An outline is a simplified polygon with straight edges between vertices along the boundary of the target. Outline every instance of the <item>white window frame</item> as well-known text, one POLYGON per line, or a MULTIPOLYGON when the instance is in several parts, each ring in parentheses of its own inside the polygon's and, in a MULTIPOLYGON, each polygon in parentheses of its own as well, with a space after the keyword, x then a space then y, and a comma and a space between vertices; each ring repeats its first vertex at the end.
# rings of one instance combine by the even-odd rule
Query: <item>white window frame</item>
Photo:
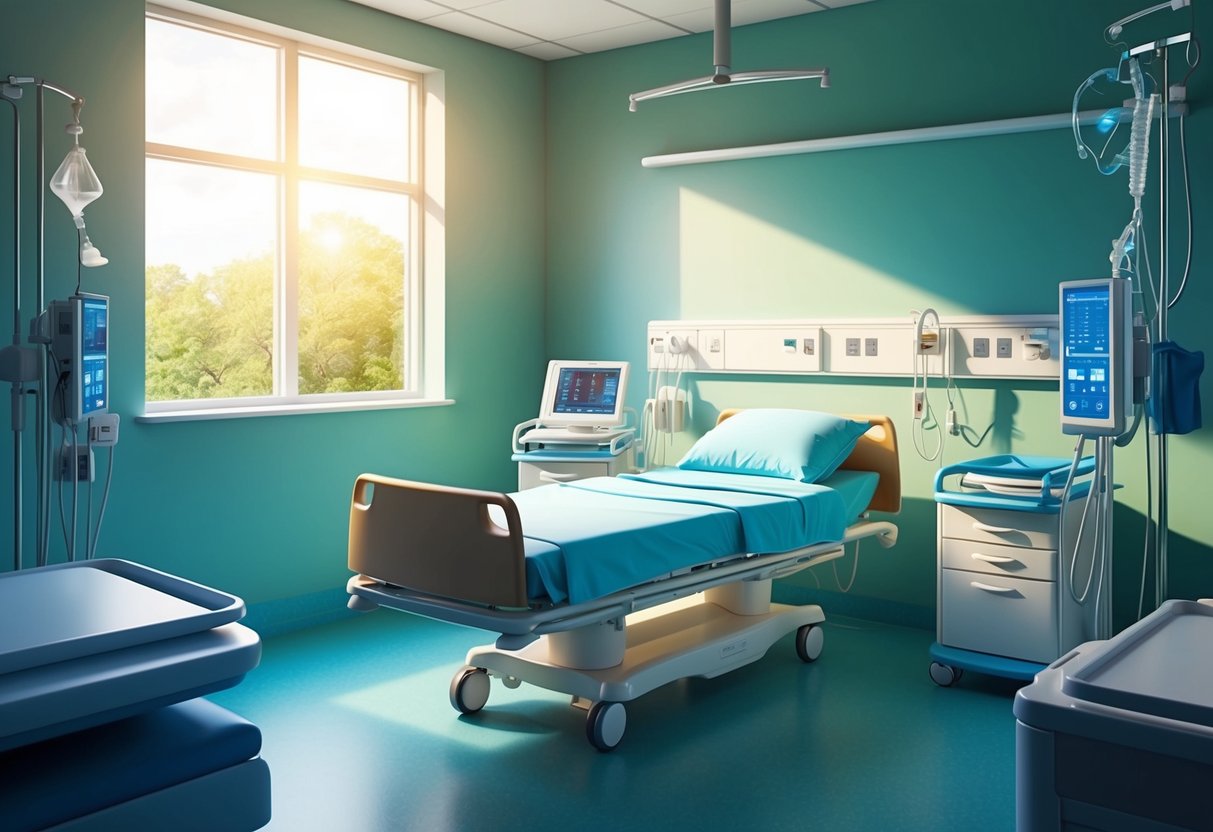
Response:
POLYGON ((145 402, 141 421, 172 421, 451 404, 444 394, 445 242, 443 219, 445 196, 443 153, 445 142, 443 73, 428 67, 183 1, 168 0, 167 4, 146 6, 146 16, 278 48, 280 62, 278 159, 272 161, 145 141, 145 158, 200 164, 275 175, 280 183, 277 223, 280 267, 276 271, 274 322, 274 395, 145 402), (404 375, 405 389, 306 395, 298 393, 298 190, 303 181, 369 188, 410 197, 412 214, 406 256, 404 375), (297 75, 300 56, 312 57, 411 81, 410 128, 413 132, 408 183, 298 166, 297 75))

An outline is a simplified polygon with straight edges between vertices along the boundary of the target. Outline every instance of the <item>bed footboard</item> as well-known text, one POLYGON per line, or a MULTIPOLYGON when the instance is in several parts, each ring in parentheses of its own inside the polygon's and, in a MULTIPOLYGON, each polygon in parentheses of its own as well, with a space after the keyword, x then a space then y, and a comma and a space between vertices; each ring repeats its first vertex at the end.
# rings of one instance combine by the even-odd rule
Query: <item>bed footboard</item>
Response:
POLYGON ((355 482, 350 511, 348 563, 351 570, 376 580, 426 593, 490 606, 527 607, 526 589, 524 547, 518 510, 511 499, 502 493, 441 486, 363 473, 355 482), (489 506, 498 506, 505 518, 505 528, 490 519, 489 506))

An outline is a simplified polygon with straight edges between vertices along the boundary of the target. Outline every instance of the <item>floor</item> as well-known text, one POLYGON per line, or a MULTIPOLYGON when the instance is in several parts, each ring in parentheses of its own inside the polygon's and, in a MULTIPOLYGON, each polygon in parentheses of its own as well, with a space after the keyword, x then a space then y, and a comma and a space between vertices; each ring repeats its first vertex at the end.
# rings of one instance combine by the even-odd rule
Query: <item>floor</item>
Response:
POLYGON ((494 679, 487 708, 472 717, 460 716, 448 702, 448 684, 469 647, 488 641, 485 633, 383 609, 328 626, 266 640, 262 664, 238 687, 210 697, 260 725, 273 780, 274 818, 268 829, 307 832, 311 830, 558 830, 681 829, 778 830, 980 830, 991 832, 1014 829, 1014 682, 969 674, 953 688, 938 688, 927 676, 930 632, 853 620, 827 620, 824 653, 809 666, 798 661, 789 635, 761 660, 715 680, 692 679, 665 686, 627 705, 627 732, 615 752, 599 753, 586 742, 584 712, 571 707, 568 698, 526 685, 512 690, 494 679))

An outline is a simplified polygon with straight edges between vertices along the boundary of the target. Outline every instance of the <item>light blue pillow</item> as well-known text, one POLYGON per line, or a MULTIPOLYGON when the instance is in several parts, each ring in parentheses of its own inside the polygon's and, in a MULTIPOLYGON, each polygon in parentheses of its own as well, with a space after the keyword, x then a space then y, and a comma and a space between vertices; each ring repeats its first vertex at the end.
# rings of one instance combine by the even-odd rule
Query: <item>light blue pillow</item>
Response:
POLYGON ((678 464, 678 468, 776 477, 815 483, 831 475, 851 452, 860 437, 871 425, 867 422, 859 422, 823 412, 788 409, 747 409, 725 420, 698 440, 678 464))

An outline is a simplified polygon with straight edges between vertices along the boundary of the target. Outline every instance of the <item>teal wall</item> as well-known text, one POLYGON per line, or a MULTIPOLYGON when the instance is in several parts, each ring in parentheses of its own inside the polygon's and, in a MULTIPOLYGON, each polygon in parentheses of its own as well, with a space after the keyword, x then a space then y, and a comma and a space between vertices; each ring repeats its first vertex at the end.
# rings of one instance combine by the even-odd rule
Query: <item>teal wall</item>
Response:
MULTIPOLYGON (((550 65, 548 81, 548 350, 551 355, 620 356, 642 366, 646 322, 654 319, 903 316, 929 305, 945 315, 1054 313, 1058 281, 1107 274, 1107 252, 1132 212, 1125 174, 1106 178, 1078 159, 1068 130, 657 169, 642 169, 640 159, 649 155, 1066 112, 1078 82, 1116 58, 1101 36, 1103 27, 1142 3, 1078 0, 993 4, 968 0, 878 0, 870 4, 739 28, 733 38, 734 69, 829 65, 833 88, 821 91, 811 84, 770 84, 679 96, 626 108, 629 93, 704 74, 711 68, 711 34, 563 60, 550 65)), ((695 425, 674 450, 710 426, 718 409, 738 405, 781 405, 891 414, 899 431, 905 496, 899 545, 888 551, 866 546, 852 596, 830 602, 863 613, 933 624, 935 523, 931 481, 938 464, 919 459, 911 440, 909 380, 699 377, 693 379, 695 425)), ((945 463, 1008 451, 1069 456, 1073 443, 1060 435, 1054 383, 963 382, 956 399, 961 421, 988 437, 977 448, 950 438, 945 463)), ((1171 442, 1172 595, 1213 596, 1213 533, 1202 483, 1213 458, 1208 429, 1171 442)), ((1189 349, 1210 349, 1213 335, 1198 322, 1213 301, 1209 257, 1199 233, 1209 219, 1211 115, 1200 107, 1211 91, 1207 70, 1194 76, 1189 94, 1197 104, 1187 124, 1197 236, 1190 289, 1171 317, 1171 336, 1189 349)), ((1144 442, 1118 452, 1117 618, 1136 605, 1145 495, 1144 442)), ((1131 29, 1135 42, 1180 30, 1187 17, 1159 15, 1131 29)), ((785 583, 785 592, 836 587, 827 567, 785 583)), ((1182 267, 1183 221, 1178 211, 1173 217, 1182 267)), ((1150 195, 1147 223, 1157 229, 1157 197, 1150 195)), ((644 393, 637 384, 629 397, 639 407, 644 393)), ((946 398, 935 391, 932 404, 942 411, 946 398)))
MULTIPOLYGON (((543 375, 544 163, 544 68, 535 60, 339 0, 226 0, 212 4, 242 14, 440 68, 446 72, 447 395, 457 403, 447 407, 162 424, 135 423, 143 405, 144 127, 143 3, 138 0, 5 2, 0 39, 1 73, 37 75, 77 91, 86 98, 84 143, 107 191, 87 212, 90 235, 111 263, 85 276, 84 289, 112 295, 113 407, 123 418, 112 492, 99 553, 126 557, 240 594, 253 603, 341 588, 348 574, 344 554, 350 488, 357 473, 367 471, 452 484, 507 489, 515 480, 506 449, 513 424, 532 415, 543 375)), ((74 288, 74 229, 57 200, 46 205, 49 297, 64 297, 74 288)), ((5 417, 0 459, 0 569, 11 563, 11 445, 5 417)), ((11 123, 8 106, 0 106, 0 228, 11 229, 11 123)), ((71 117, 67 101, 48 95, 48 169, 52 171, 68 147, 59 126, 71 117)), ((11 322, 11 231, 0 235, 0 322, 11 322)), ((32 180, 34 108, 32 98, 22 108, 28 177, 32 180)), ((32 252, 32 193, 27 184, 24 245, 32 252)), ((27 285, 32 286, 32 256, 27 256, 27 285)))
MULTIPOLYGON (((150 425, 133 422, 143 404, 143 3, 132 0, 4 2, 0 73, 37 74, 85 94, 85 144, 107 188, 89 214, 90 233, 112 264, 86 276, 85 288, 114 296, 114 404, 125 420, 101 552, 131 558, 265 602, 333 589, 343 584, 347 501, 352 478, 361 471, 508 490, 515 476, 504 447, 512 424, 533 414, 547 357, 622 357, 642 366, 645 325, 650 319, 900 316, 929 304, 945 315, 1052 312, 1058 280, 1106 274, 1108 247, 1130 214, 1125 176, 1105 178, 1077 159, 1066 131, 648 170, 639 165, 646 155, 1063 112, 1080 80, 1114 59, 1101 27, 1142 5, 1138 0, 1041 0, 1000 6, 969 0, 888 0, 736 29, 733 45, 736 69, 828 64, 834 87, 776 84, 675 97, 627 110, 627 93, 706 73, 712 52, 708 33, 546 64, 339 0, 211 0, 214 6, 442 68, 447 89, 447 394, 458 402, 450 407, 150 425)), ((909 380, 714 378, 693 378, 694 430, 680 438, 676 452, 709 426, 717 409, 735 405, 783 405, 892 414, 900 431, 905 492, 901 542, 890 552, 866 546, 854 591, 831 607, 930 624, 934 599, 934 464, 916 457, 910 437, 909 380)), ((1066 455, 1072 446, 1057 429, 1055 389, 1044 383, 973 382, 962 385, 956 401, 963 422, 987 437, 978 449, 950 439, 944 461, 1010 451, 1066 455)), ((1213 595, 1213 537, 1201 483, 1213 460, 1209 430, 1171 441, 1172 594, 1188 597, 1213 595)), ((1143 441, 1118 452, 1117 577, 1119 619, 1134 605, 1145 500, 1143 441)), ((1211 96, 1206 69, 1191 82, 1188 128, 1196 229, 1208 226, 1213 118, 1199 106, 1211 96)), ((1188 294, 1172 316, 1172 336, 1188 348, 1209 350, 1211 333, 1198 322, 1213 301, 1209 259, 1198 236, 1188 294)), ((74 234, 57 203, 47 205, 49 296, 64 297, 73 285, 74 234)), ((0 228, 11 226, 11 130, 7 107, 0 107, 0 228)), ((0 553, 7 549, 11 442, 0 440, 0 553)), ((11 248, 8 235, 0 249, 0 323, 11 320, 11 248)), ((1175 30, 1183 16, 1159 13, 1133 30, 1134 42, 1175 30)), ((783 589, 792 594, 835 585, 827 569, 783 589)), ((66 102, 48 98, 48 125, 67 121, 66 102)), ((32 162, 32 103, 24 105, 26 162, 32 162)), ((52 168, 67 146, 54 129, 47 139, 52 168)), ((26 264, 30 268, 32 201, 26 193, 26 264)), ((1173 251, 1182 253, 1182 221, 1173 251)))

